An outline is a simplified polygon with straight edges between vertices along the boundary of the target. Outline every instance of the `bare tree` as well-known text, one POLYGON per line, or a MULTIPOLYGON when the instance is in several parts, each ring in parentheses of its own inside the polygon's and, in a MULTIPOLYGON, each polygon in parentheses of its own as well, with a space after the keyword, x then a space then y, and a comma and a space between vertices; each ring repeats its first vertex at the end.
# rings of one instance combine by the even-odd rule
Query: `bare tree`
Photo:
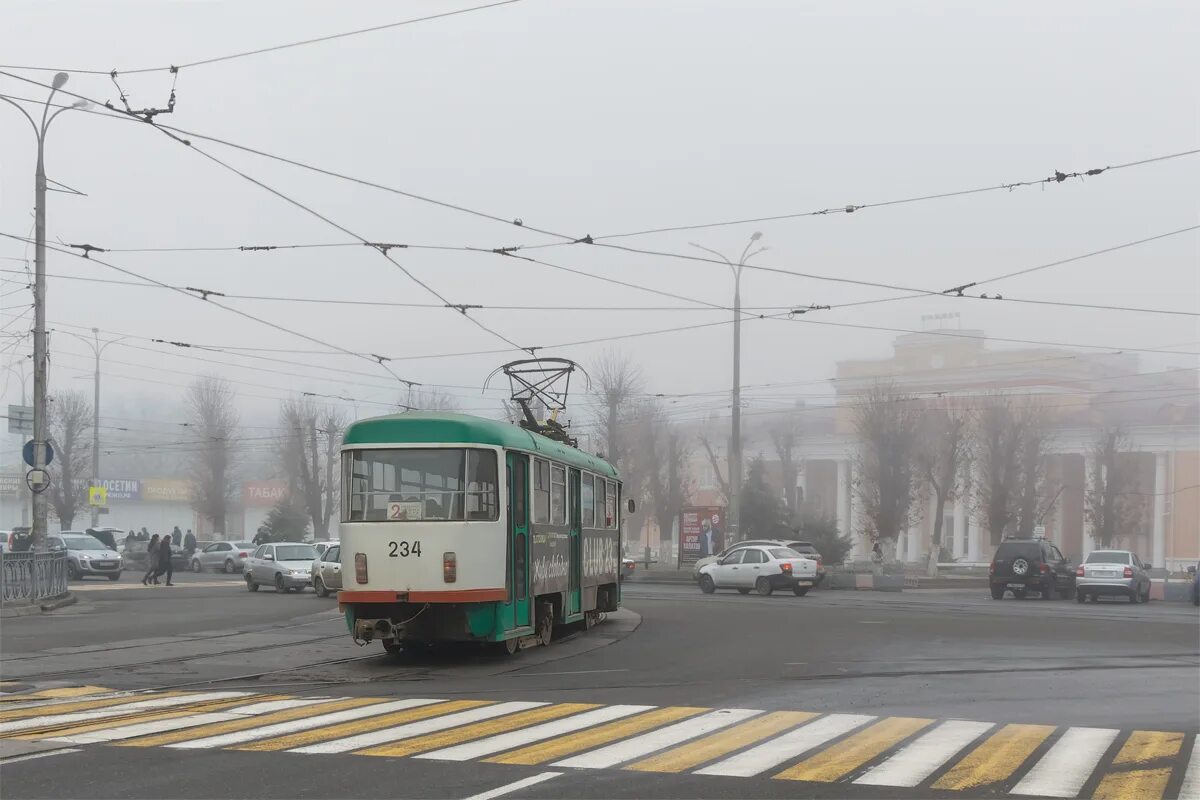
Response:
POLYGON ((49 490, 49 497, 62 529, 70 529, 76 516, 84 506, 86 495, 82 487, 90 471, 93 417, 92 405, 81 391, 69 391, 56 394, 52 399, 50 418, 50 430, 55 456, 49 468, 52 477, 49 490))
POLYGON ((964 412, 944 409, 929 409, 922 418, 920 440, 916 458, 919 471, 932 493, 935 505, 931 543, 928 565, 928 575, 937 577, 937 566, 943 538, 943 523, 945 506, 960 496, 968 453, 968 417, 964 412))
POLYGON ((410 409, 424 411, 456 411, 461 408, 457 398, 435 389, 421 389, 410 386, 401 405, 406 406, 410 409))
POLYGON ((999 544, 1007 530, 1031 537, 1041 515, 1040 498, 1043 493, 1045 473, 1045 451, 1049 438, 1049 425, 1046 410, 1030 400, 1020 403, 1005 395, 995 395, 987 399, 978 417, 974 433, 974 444, 979 470, 979 479, 975 488, 977 505, 986 519, 992 544, 999 544))
POLYGON ((214 532, 225 532, 228 511, 236 486, 236 472, 234 462, 234 445, 239 419, 234 403, 234 395, 227 381, 215 375, 205 375, 196 379, 187 390, 186 403, 190 426, 199 441, 191 457, 188 473, 192 486, 193 508, 210 522, 214 532))
POLYGON ((1086 476, 1086 514, 1093 539, 1102 547, 1111 547, 1119 536, 1135 530, 1144 512, 1144 498, 1134 494, 1137 489, 1137 472, 1127 455, 1129 442, 1120 426, 1111 426, 1102 431, 1093 447, 1094 467, 1092 474, 1086 476))
POLYGON ((647 400, 638 411, 629 427, 634 434, 627 458, 628 465, 627 480, 632 480, 640 490, 640 495, 649 501, 659 531, 660 553, 669 548, 675 522, 688 498, 691 487, 684 468, 688 454, 680 433, 660 403, 647 400))
POLYGON ((706 434, 700 434, 699 440, 705 452, 716 481, 720 495, 723 501, 727 503, 729 499, 731 492, 729 481, 726 475, 721 472, 721 463, 716 454, 706 434))
POLYGON ((292 497, 298 498, 311 523, 315 539, 328 540, 330 521, 338 502, 339 490, 336 463, 341 437, 346 425, 345 415, 335 408, 319 406, 311 397, 306 396, 281 403, 281 423, 285 431, 280 453, 283 467, 288 478, 292 497))
POLYGON ((900 393, 891 385, 881 383, 873 386, 855 407, 854 424, 860 448, 856 458, 856 477, 854 490, 862 508, 866 535, 891 543, 910 525, 920 477, 915 465, 918 446, 921 413, 914 398, 900 393))
POLYGON ((796 451, 801 439, 801 417, 794 409, 773 416, 766 424, 766 432, 779 461, 785 501, 788 510, 793 516, 798 513, 800 503, 797 494, 797 485, 799 473, 799 465, 796 459, 796 451))
POLYGON ((611 348, 601 356, 594 370, 593 379, 593 391, 596 398, 599 435, 607 460, 619 468, 625 453, 621 434, 623 423, 637 394, 641 390, 642 378, 640 370, 626 354, 611 348))

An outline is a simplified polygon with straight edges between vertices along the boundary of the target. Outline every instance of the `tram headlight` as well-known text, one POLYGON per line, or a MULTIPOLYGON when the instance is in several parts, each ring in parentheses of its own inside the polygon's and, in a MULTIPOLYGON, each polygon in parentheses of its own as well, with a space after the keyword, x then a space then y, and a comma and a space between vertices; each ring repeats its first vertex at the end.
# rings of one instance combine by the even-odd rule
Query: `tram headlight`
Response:
POLYGON ((357 583, 362 584, 366 584, 368 580, 367 557, 365 553, 356 553, 354 558, 355 570, 355 578, 357 583))
POLYGON ((456 582, 457 571, 456 566, 456 553, 451 551, 443 553, 443 574, 444 582, 448 583, 452 583, 456 582))

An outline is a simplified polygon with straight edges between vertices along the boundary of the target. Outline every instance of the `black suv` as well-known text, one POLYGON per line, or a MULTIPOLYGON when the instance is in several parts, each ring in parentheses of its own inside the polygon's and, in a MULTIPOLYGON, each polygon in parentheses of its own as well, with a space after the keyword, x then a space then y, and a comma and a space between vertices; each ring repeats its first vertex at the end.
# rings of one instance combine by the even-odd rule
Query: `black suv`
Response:
POLYGON ((1054 544, 1038 539, 1007 539, 999 545, 989 568, 989 581, 992 599, 1003 599, 1005 591, 1011 591, 1014 597, 1021 599, 1030 591, 1040 593, 1042 599, 1053 599, 1055 592, 1063 599, 1069 598, 1075 591, 1075 573, 1071 564, 1054 544))

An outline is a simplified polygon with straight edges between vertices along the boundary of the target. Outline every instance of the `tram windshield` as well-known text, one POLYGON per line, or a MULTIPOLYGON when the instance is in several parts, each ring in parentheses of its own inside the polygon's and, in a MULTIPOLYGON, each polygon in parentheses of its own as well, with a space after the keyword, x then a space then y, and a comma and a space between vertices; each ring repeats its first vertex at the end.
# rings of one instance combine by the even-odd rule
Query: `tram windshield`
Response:
POLYGON ((495 451, 470 449, 408 448, 351 451, 344 455, 343 521, 425 521, 498 520, 499 502, 497 461, 495 451))

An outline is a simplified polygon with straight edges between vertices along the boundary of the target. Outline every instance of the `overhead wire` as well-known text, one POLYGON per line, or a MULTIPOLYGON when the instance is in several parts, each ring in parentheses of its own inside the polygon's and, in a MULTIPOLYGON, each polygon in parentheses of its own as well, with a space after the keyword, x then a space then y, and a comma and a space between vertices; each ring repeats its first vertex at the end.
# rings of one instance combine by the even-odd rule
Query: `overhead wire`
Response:
POLYGON ((257 55, 390 29, 422 22, 465 14, 520 2, 520 0, 499 0, 491 3, 409 19, 282 44, 171 65, 120 70, 77 69, 19 65, 0 65, 0 68, 34 71, 66 72, 76 74, 107 75, 129 75, 159 72, 177 73, 181 70, 257 55))

